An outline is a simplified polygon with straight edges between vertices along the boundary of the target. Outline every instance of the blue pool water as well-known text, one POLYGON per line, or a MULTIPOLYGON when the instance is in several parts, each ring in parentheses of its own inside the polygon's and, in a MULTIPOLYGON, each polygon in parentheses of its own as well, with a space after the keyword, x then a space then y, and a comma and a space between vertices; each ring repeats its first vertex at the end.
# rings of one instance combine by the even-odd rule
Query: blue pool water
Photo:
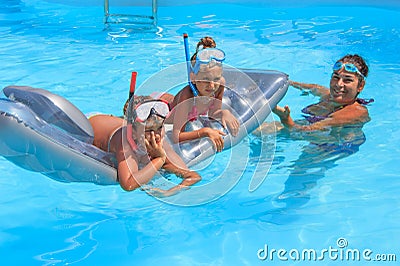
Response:
MULTIPOLYGON (((347 250, 371 250, 371 258, 381 254, 381 258, 399 261, 400 213, 399 137, 400 101, 400 56, 398 52, 400 32, 400 9, 390 1, 368 1, 344 4, 312 5, 303 2, 305 8, 277 5, 225 4, 168 5, 158 7, 158 29, 142 33, 116 25, 104 31, 102 4, 97 2, 89 5, 69 5, 67 1, 9 0, 0 2, 0 87, 15 84, 44 88, 67 98, 85 113, 96 111, 119 115, 126 99, 131 71, 138 71, 138 85, 160 70, 183 61, 182 33, 189 33, 192 50, 199 38, 208 35, 214 36, 219 47, 226 51, 228 64, 236 67, 260 69, 275 69, 288 73, 293 80, 328 85, 332 64, 345 53, 358 53, 367 59, 371 71, 362 96, 376 99, 369 109, 372 120, 361 129, 349 132, 359 141, 350 148, 335 141, 314 143, 311 136, 298 138, 279 133, 273 146, 270 140, 251 137, 239 144, 250 149, 249 167, 229 192, 213 202, 192 207, 179 207, 161 202, 141 191, 125 192, 118 186, 101 186, 83 183, 61 183, 39 174, 26 171, 0 157, 0 261, 2 265, 303 265, 310 264, 307 260, 294 260, 295 250, 314 249, 320 252, 324 249, 332 251, 314 263, 320 265, 395 265, 399 262, 357 261, 347 260, 343 254, 347 250), (251 193, 247 189, 253 173, 251 166, 258 154, 269 156, 271 147, 276 151, 266 179, 258 189, 251 193), (278 258, 277 252, 270 254, 271 249, 285 249, 287 262, 278 258)), ((317 100, 290 88, 282 103, 290 106, 294 117, 300 119, 300 109, 317 100)), ((148 12, 148 8, 133 9, 125 6, 124 12, 148 12)), ((215 169, 206 169, 201 173, 207 178, 212 178, 215 169)), ((241 170, 227 169, 232 176, 241 175, 241 170)), ((346 136, 339 136, 339 142, 344 143, 346 136)))

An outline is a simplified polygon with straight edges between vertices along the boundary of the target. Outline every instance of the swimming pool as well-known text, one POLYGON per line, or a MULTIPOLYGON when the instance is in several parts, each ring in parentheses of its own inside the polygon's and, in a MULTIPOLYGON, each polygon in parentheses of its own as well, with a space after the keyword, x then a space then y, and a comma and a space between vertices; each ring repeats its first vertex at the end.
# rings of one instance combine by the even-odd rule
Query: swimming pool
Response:
MULTIPOLYGON (((103 31, 103 6, 95 1, 84 7, 55 1, 13 0, 0 3, 1 62, 0 79, 2 87, 13 84, 45 88, 66 97, 85 113, 97 111, 119 115, 127 95, 131 71, 138 71, 138 85, 157 72, 183 60, 182 32, 189 33, 192 50, 198 38, 211 34, 228 55, 227 64, 238 67, 260 69, 275 69, 288 73, 293 80, 327 85, 332 65, 336 59, 347 53, 359 53, 367 59, 371 70, 362 96, 376 99, 369 109, 372 120, 357 133, 366 137, 355 150, 321 149, 305 140, 292 140, 283 135, 277 135, 274 159, 266 180, 252 194, 247 189, 253 171, 245 171, 236 185, 224 196, 210 203, 193 207, 178 207, 158 201, 140 191, 124 192, 117 186, 57 182, 40 174, 27 172, 0 157, 0 262, 4 265, 155 265, 261 265, 265 264, 308 265, 308 259, 297 261, 289 257, 298 251, 331 249, 332 259, 327 252, 319 265, 359 264, 380 265, 377 261, 361 262, 349 260, 339 255, 348 250, 372 251, 371 258, 380 253, 388 260, 396 254, 399 261, 397 240, 400 236, 399 157, 399 108, 400 56, 398 52, 400 29, 399 9, 390 1, 337 5, 307 5, 302 9, 288 6, 229 4, 167 5, 158 7, 158 30, 144 33, 117 26, 103 31), (280 259, 277 252, 270 254, 272 249, 288 251, 280 259)), ((302 96, 295 90, 290 90, 281 103, 290 105, 295 118, 301 118, 299 109, 316 100, 309 96, 302 96)), ((247 146, 255 156, 260 153, 261 139, 251 137, 239 145, 247 146)), ((216 169, 208 169, 203 173, 209 178, 216 169)), ((238 175, 237 169, 231 169, 231 175, 238 175)), ((393 266, 397 262, 385 262, 393 266)))

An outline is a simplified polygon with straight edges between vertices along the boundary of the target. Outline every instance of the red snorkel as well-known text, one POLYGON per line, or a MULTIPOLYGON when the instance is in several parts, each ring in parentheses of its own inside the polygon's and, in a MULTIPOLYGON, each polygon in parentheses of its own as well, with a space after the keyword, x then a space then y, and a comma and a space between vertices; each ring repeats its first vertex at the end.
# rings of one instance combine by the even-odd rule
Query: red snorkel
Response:
POLYGON ((136 84, 137 72, 132 72, 131 77, 130 87, 129 96, 129 101, 130 101, 132 96, 134 95, 136 84))

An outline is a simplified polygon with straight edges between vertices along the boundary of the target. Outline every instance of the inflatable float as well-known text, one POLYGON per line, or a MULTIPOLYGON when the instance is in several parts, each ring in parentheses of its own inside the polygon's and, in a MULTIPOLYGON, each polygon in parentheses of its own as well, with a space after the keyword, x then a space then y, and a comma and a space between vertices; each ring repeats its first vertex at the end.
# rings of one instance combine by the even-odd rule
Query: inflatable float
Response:
MULTIPOLYGON (((103 151, 92 145, 93 137, 93 130, 86 116, 77 108, 67 100, 46 90, 20 86, 9 86, 3 89, 3 93, 8 98, 0 98, 0 155, 17 165, 28 170, 41 173, 53 179, 64 182, 90 182, 103 185, 117 184, 117 171, 112 165, 112 154, 103 151)), ((284 73, 277 71, 227 68, 223 69, 227 87, 223 99, 223 106, 231 109, 241 123, 241 128, 238 135, 234 137, 229 134, 224 137, 225 150, 238 143, 261 124, 270 113, 272 108, 282 99, 288 89, 288 76, 284 73)), ((210 141, 198 140, 180 144, 178 150, 188 165, 192 165, 202 161, 215 153, 210 141)), ((210 126, 220 126, 217 121, 210 126)))

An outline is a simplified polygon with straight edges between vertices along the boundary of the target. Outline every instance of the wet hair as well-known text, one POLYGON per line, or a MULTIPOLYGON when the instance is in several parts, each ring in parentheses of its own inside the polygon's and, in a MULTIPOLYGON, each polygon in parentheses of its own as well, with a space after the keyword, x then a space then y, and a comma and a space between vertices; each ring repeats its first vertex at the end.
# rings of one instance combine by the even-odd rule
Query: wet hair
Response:
POLYGON ((346 55, 337 61, 339 62, 346 63, 350 63, 355 65, 358 69, 364 76, 365 77, 367 77, 369 70, 369 69, 364 59, 360 56, 356 54, 352 55, 353 54, 348 54, 346 55))
POLYGON ((125 103, 123 107, 123 117, 126 117, 127 114, 126 114, 128 106, 129 106, 129 100, 131 99, 128 98, 125 103))
POLYGON ((193 66, 195 63, 196 57, 198 52, 203 49, 210 48, 216 48, 216 43, 213 38, 209 36, 204 36, 206 37, 201 38, 197 44, 196 48, 196 52, 192 55, 191 60, 193 66))

